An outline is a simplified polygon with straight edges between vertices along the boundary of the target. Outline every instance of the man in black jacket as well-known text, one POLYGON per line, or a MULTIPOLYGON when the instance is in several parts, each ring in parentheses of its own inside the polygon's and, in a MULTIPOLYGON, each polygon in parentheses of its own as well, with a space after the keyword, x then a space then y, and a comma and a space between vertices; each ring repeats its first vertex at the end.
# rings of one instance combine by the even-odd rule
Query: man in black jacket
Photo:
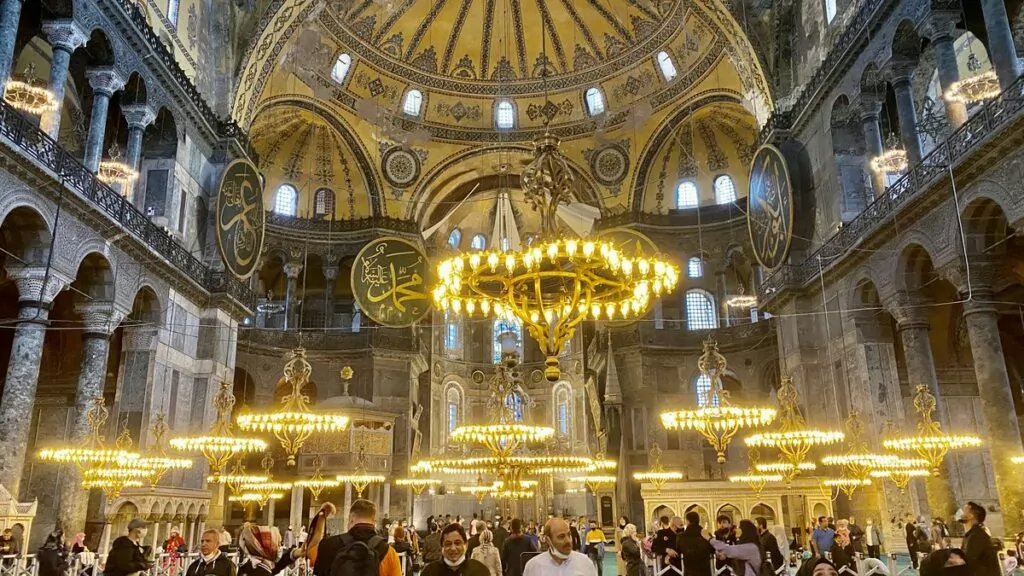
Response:
POLYGON ((675 550, 682 556, 682 564, 685 576, 711 576, 710 560, 715 550, 704 536, 700 523, 700 518, 698 512, 692 511, 686 514, 687 525, 676 538, 675 550))
POLYGON ((146 558, 141 543, 147 532, 147 524, 140 519, 136 518, 128 522, 128 534, 120 536, 113 541, 104 569, 104 575, 115 576, 123 576, 152 568, 153 563, 146 558))
POLYGON ((485 523, 481 520, 474 519, 472 522, 472 527, 474 534, 469 538, 466 553, 467 558, 471 558, 473 550, 480 545, 480 534, 486 527, 485 523))
POLYGON ((378 535, 376 530, 376 507, 374 503, 367 500, 360 499, 353 502, 349 510, 347 533, 333 535, 323 538, 319 544, 317 557, 314 567, 314 576, 330 576, 336 558, 355 541, 363 542, 374 548, 377 558, 379 576, 401 576, 401 563, 395 550, 388 544, 386 539, 378 535))
POLYGON ((509 534, 504 525, 504 522, 501 516, 495 516, 494 523, 494 527, 492 531, 493 535, 493 545, 498 549, 500 554, 502 552, 504 543, 509 534))
POLYGON ((984 507, 973 502, 968 502, 964 508, 960 522, 964 524, 967 529, 963 542, 963 549, 966 556, 966 560, 970 576, 984 576, 1001 574, 1002 569, 995 544, 984 523, 987 513, 984 507))
POLYGON ((200 544, 200 556, 189 565, 186 576, 237 576, 237 567, 219 548, 221 533, 214 529, 208 529, 201 535, 200 544))
POLYGON ((756 521, 761 543, 762 549, 770 558, 773 569, 777 571, 781 568, 785 561, 776 537, 768 529, 767 520, 763 517, 758 517, 756 521))
POLYGON ((422 576, 491 576, 487 566, 479 561, 467 557, 467 547, 468 541, 465 530, 460 524, 454 523, 445 527, 441 533, 443 560, 428 564, 419 575, 422 576))
POLYGON ((510 534, 504 544, 501 556, 502 557, 503 571, 505 576, 522 576, 525 563, 522 554, 537 551, 532 541, 522 534, 522 520, 515 518, 511 520, 510 529, 510 534))
POLYGON ((677 537, 682 528, 682 520, 678 517, 674 517, 670 520, 666 515, 660 518, 662 528, 656 532, 652 545, 652 552, 658 558, 660 558, 663 564, 670 564, 674 566, 678 569, 681 569, 681 558, 676 548, 677 537))

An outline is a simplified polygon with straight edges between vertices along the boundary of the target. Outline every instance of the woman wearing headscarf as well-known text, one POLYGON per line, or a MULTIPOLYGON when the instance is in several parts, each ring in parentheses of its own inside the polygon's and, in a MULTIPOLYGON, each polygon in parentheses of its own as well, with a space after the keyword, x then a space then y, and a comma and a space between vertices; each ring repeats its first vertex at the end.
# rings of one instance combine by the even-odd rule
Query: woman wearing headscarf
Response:
POLYGON ((36 555, 36 559, 39 568, 38 571, 39 576, 65 576, 65 573, 69 566, 68 555, 64 543, 63 532, 58 529, 50 534, 44 544, 38 551, 36 555))
POLYGON ((744 565, 739 576, 755 576, 759 573, 764 556, 762 551, 759 537, 755 525, 749 520, 741 520, 736 531, 737 544, 730 545, 717 539, 711 539, 710 543, 719 557, 739 561, 744 565))
POLYGON ((818 556, 806 560, 801 566, 797 573, 797 576, 838 576, 838 572, 834 564, 826 558, 818 556))
POLYGON ((855 554, 848 523, 846 520, 842 519, 837 522, 837 528, 833 546, 831 550, 832 560, 838 570, 845 566, 856 572, 857 568, 856 563, 856 554, 855 554))
POLYGON ((471 558, 484 564, 488 569, 491 576, 502 576, 502 567, 500 553, 493 543, 493 534, 489 529, 485 529, 479 533, 480 545, 474 548, 471 558))
MULTIPOLYGON (((620 544, 624 536, 625 527, 629 524, 628 518, 625 516, 619 516, 615 531, 615 542, 620 544)), ((626 564, 622 557, 622 553, 616 555, 617 576, 625 576, 627 572, 626 564)))
POLYGON ((289 566, 298 558, 304 556, 304 547, 299 547, 289 550, 278 559, 280 544, 280 535, 276 529, 251 523, 245 523, 239 531, 239 547, 245 554, 245 559, 239 562, 237 576, 274 576, 289 566))
POLYGON ((643 576, 646 572, 641 553, 640 544, 637 534, 636 525, 627 523, 622 530, 622 538, 619 540, 620 552, 617 559, 623 563, 624 567, 622 574, 625 576, 643 576))

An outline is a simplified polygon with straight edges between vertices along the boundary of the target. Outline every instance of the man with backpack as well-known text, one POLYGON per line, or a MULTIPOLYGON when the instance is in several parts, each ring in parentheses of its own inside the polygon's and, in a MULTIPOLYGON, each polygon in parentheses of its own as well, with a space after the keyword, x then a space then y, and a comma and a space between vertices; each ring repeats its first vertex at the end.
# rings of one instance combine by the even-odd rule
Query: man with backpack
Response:
POLYGON ((376 506, 368 500, 358 499, 349 508, 348 533, 327 536, 319 543, 319 554, 314 567, 314 576, 402 576, 401 565, 396 551, 388 544, 387 540, 377 534, 376 519, 376 506))
POLYGON ((441 532, 442 552, 442 560, 430 563, 421 571, 420 576, 490 576, 490 572, 486 565, 479 561, 467 557, 467 550, 468 540, 465 529, 459 523, 453 523, 443 528, 441 532))

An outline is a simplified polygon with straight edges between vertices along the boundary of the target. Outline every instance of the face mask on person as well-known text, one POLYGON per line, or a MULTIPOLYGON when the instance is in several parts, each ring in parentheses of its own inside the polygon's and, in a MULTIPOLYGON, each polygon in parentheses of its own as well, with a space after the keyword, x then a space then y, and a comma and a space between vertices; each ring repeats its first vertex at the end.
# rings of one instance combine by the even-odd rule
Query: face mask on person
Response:
POLYGON ((444 562, 450 567, 457 567, 464 563, 466 558, 464 553, 460 558, 454 561, 449 559, 445 557, 444 562))
POLYGON ((564 561, 569 559, 570 555, 563 553, 553 546, 549 546, 549 551, 554 558, 564 561))
POLYGON ((954 519, 958 522, 964 522, 964 515, 963 508, 958 508, 954 515, 954 519))
POLYGON ((626 522, 622 521, 619 522, 619 527, 622 528, 624 528, 626 526, 626 522))

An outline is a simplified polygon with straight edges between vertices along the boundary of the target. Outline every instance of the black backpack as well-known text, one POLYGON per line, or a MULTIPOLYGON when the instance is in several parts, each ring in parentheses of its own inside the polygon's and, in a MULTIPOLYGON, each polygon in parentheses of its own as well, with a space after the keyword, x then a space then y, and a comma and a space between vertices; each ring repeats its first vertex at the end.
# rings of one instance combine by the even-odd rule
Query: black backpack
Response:
POLYGON ((366 541, 357 540, 347 533, 341 536, 341 549, 335 557, 331 565, 330 576, 378 576, 380 564, 386 555, 388 544, 382 537, 375 535, 366 541))

